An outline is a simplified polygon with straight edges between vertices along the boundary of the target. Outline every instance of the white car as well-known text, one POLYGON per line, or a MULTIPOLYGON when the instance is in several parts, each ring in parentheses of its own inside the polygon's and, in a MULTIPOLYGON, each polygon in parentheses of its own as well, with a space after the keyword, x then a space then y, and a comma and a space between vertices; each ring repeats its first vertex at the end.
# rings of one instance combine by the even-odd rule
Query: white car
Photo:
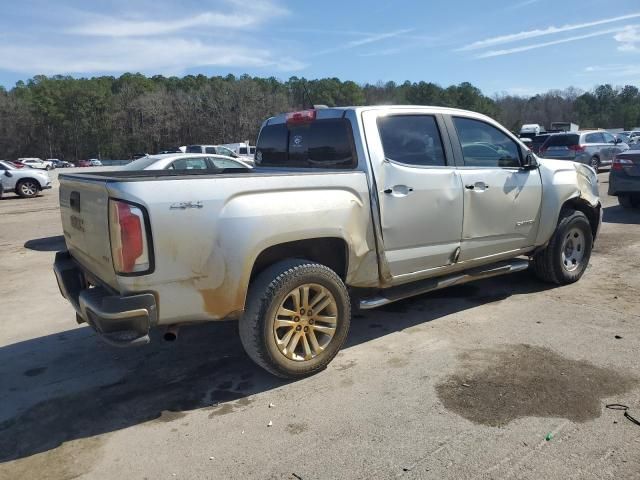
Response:
POLYGON ((221 155, 180 153, 178 154, 165 154, 146 156, 136 160, 122 167, 121 170, 206 170, 228 169, 233 168, 251 169, 252 166, 243 161, 236 158, 227 157, 221 155))
POLYGON ((27 168, 23 168, 19 169, 9 162, 0 161, 0 198, 3 193, 14 192, 18 195, 25 198, 35 197, 43 190, 52 188, 51 181, 48 173, 27 168))
POLYGON ((52 161, 46 161, 39 158, 32 157, 34 158, 19 158, 18 161, 27 166, 38 169, 50 170, 56 167, 52 161))

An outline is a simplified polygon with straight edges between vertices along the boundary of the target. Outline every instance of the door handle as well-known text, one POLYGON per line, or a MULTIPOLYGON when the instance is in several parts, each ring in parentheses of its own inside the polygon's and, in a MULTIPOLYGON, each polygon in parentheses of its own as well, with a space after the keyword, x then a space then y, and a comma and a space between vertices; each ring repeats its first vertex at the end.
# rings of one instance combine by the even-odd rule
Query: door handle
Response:
POLYGON ((382 192, 389 195, 398 196, 405 196, 409 194, 409 193, 413 191, 413 188, 405 185, 396 185, 391 188, 387 188, 382 192))
POLYGON ((490 186, 483 182, 475 182, 475 184, 473 184, 465 185, 465 188, 469 190, 476 190, 481 191, 485 190, 489 188, 489 187, 490 186))

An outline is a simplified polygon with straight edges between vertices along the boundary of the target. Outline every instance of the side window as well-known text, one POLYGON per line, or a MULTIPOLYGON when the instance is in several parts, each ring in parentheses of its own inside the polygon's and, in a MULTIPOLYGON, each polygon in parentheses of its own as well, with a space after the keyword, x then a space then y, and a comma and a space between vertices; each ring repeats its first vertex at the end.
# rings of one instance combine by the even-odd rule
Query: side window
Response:
POLYGON ((205 158, 199 157, 201 158, 184 158, 175 160, 169 167, 170 169, 179 170, 203 170, 207 169, 207 164, 205 158))
POLYGON ((217 153, 217 154, 226 156, 235 157, 236 155, 233 151, 225 147, 215 147, 217 148, 217 152, 210 152, 213 153, 217 153))
POLYGON ((521 164, 520 159, 520 150, 516 142, 504 133, 493 126, 478 120, 459 117, 452 117, 461 144, 465 166, 486 167, 519 168, 521 164))
POLYGON ((240 147, 239 150, 239 154, 242 155, 247 155, 248 153, 247 148, 245 147, 240 147))
POLYGON ((191 145, 186 148, 186 153, 202 153, 202 149, 200 145, 191 145))
POLYGON ((216 154, 216 147, 205 147, 205 152, 203 153, 212 154, 216 154))
POLYGON ((405 164, 419 166, 446 166, 444 151, 442 142, 435 118, 429 115, 393 115, 378 118, 377 122, 385 157, 390 160, 405 164))
POLYGON ((585 143, 605 143, 604 138, 604 136, 600 133, 590 133, 592 134, 587 134, 585 137, 585 143))
POLYGON ((209 157, 209 159, 215 168, 219 168, 223 169, 230 168, 243 168, 242 165, 232 160, 221 158, 213 157, 209 157))
POLYGON ((611 134, 608 132, 602 132, 602 134, 604 138, 604 142, 607 143, 611 144, 615 144, 615 137, 611 134))

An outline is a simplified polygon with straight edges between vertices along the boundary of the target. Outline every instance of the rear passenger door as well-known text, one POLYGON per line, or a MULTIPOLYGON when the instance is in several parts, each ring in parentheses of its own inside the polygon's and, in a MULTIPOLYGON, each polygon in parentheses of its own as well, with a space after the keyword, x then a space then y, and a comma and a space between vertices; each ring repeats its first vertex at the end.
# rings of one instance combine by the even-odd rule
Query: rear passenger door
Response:
POLYGON ((453 161, 450 142, 443 142, 444 125, 440 115, 415 112, 402 113, 395 111, 386 114, 382 109, 362 112, 369 152, 377 186, 384 252, 392 275, 396 281, 416 279, 433 269, 446 270, 447 266, 454 264, 460 246, 463 205, 461 182, 453 161))
POLYGON ((519 144, 504 131, 496 126, 482 120, 460 116, 447 116, 447 123, 464 189, 464 211, 460 261, 478 260, 516 251, 533 245, 537 233, 542 194, 541 178, 538 169, 526 170, 522 168, 522 152, 519 144))

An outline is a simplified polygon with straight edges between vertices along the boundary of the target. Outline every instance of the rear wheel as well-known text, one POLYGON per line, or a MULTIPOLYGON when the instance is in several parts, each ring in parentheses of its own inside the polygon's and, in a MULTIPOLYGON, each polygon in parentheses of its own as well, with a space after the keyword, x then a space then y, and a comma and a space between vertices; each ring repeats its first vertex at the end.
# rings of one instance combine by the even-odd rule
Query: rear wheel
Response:
POLYGON ((259 365, 271 373, 280 377, 294 379, 311 375, 325 368, 338 352, 346 339, 350 323, 350 299, 345 285, 337 274, 325 266, 305 260, 287 260, 274 265, 258 275, 249 288, 246 311, 240 321, 240 337, 247 354, 259 365))
POLYGON ((39 185, 35 180, 27 179, 19 182, 16 188, 16 193, 20 196, 24 198, 28 198, 35 197, 39 191, 39 185))
POLYGON ((541 280, 562 285, 577 282, 584 273, 589 263, 593 244, 593 237, 591 227, 585 214, 579 211, 571 210, 566 210, 561 213, 561 217, 555 232, 546 248, 533 257, 532 266, 534 272, 541 280))
POLYGON ((590 165, 596 172, 596 174, 599 170, 600 166, 600 160, 597 156, 593 156, 590 161, 590 165))

